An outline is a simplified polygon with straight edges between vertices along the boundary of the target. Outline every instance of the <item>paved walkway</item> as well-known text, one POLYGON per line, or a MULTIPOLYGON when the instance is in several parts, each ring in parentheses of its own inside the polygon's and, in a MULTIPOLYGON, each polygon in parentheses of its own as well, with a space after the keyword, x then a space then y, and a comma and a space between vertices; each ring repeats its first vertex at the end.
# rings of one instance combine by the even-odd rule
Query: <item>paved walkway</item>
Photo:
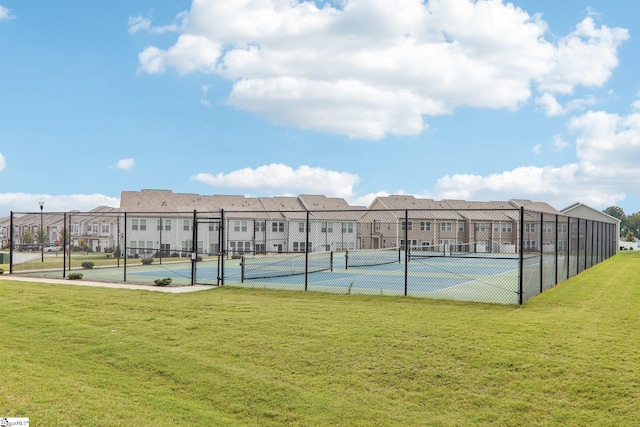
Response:
POLYGON ((113 288, 118 289, 141 290, 170 293, 184 293, 215 289, 216 286, 199 285, 189 286, 160 286, 118 283, 98 282, 79 280, 51 279, 47 278, 39 278, 2 274, 0 277, 0 283, 3 281, 14 281, 33 282, 47 284, 58 284, 84 286, 113 288))

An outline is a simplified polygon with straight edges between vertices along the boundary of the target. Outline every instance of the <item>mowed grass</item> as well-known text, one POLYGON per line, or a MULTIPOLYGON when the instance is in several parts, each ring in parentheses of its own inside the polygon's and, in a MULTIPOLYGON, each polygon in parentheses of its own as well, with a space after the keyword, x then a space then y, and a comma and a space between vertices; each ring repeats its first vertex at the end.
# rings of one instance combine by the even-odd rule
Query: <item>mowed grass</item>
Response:
POLYGON ((179 295, 151 292, 0 281, 3 321, 0 330, 0 368, 3 391, 0 395, 0 417, 29 417, 32 425, 115 426, 119 425, 318 426, 606 425, 640 425, 640 253, 625 253, 616 256, 518 307, 393 297, 341 295, 228 288, 179 295))

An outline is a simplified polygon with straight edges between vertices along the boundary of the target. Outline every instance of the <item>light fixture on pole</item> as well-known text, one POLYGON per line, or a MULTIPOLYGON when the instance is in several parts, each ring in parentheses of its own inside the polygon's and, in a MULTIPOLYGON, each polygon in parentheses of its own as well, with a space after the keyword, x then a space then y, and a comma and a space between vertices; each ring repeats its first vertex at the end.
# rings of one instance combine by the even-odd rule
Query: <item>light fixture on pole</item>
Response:
POLYGON ((43 213, 44 201, 40 201, 39 203, 40 211, 40 223, 39 238, 41 246, 41 262, 44 262, 44 238, 45 236, 43 228, 43 213))

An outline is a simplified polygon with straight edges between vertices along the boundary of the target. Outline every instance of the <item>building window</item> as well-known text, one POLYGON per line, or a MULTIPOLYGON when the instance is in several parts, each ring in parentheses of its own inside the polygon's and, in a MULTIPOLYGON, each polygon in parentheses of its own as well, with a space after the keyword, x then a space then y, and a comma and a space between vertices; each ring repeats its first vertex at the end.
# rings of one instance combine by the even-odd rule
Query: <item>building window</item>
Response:
POLYGON ((141 231, 145 231, 146 229, 146 219, 140 219, 140 229, 141 231))
POLYGON ((543 224, 543 232, 546 233, 552 233, 553 228, 551 223, 547 223, 549 222, 543 224))
POLYGON ((284 232, 284 222, 280 222, 274 221, 276 222, 272 222, 272 232, 284 232))
POLYGON ((487 224, 484 222, 480 222, 475 224, 475 231, 482 232, 486 231, 487 229, 487 224))
POLYGON ((251 242, 249 241, 230 241, 229 244, 230 249, 232 253, 236 254, 241 253, 250 253, 251 251, 251 242))
POLYGON ((109 224, 105 223, 103 223, 101 233, 104 234, 108 234, 109 232, 109 224))
POLYGON ((464 232, 465 229, 464 222, 457 222, 457 231, 460 232, 464 232))
POLYGON ((407 222, 403 221, 401 224, 401 230, 404 231, 412 231, 412 223, 411 221, 407 222))
POLYGON ((187 219, 183 220, 183 231, 189 231, 190 229, 190 220, 185 220, 187 219))
POLYGON ((164 220, 165 231, 171 231, 172 227, 171 220, 166 219, 168 220, 164 220))
POLYGON ((450 231, 448 232, 452 231, 452 223, 450 222, 441 222, 440 225, 440 231, 445 232, 450 231))
POLYGON ((333 223, 331 222, 323 222, 321 226, 321 232, 328 233, 332 233, 333 231, 333 223))
POLYGON ((537 245, 535 240, 525 240, 524 242, 524 246, 525 250, 532 250, 536 249, 537 245))
POLYGON ((157 221, 157 231, 161 231, 162 229, 162 221, 163 220, 159 219, 157 221))
POLYGON ((353 223, 342 223, 342 232, 345 233, 353 233, 353 223))
POLYGON ((420 224, 420 230, 423 231, 430 231, 431 229, 431 222, 429 221, 421 221, 420 224))
POLYGON ((219 223, 217 222, 210 222, 208 226, 209 231, 213 231, 211 232, 217 231, 215 232, 219 231, 219 223))
POLYGON ((240 221, 234 221, 234 232, 240 232, 240 221))
POLYGON ((502 223, 501 226, 501 231, 504 233, 511 233, 512 231, 512 223, 502 223))
POLYGON ((304 233, 305 231, 305 224, 304 222, 300 222, 299 225, 299 232, 304 233))
POLYGON ((132 219, 131 230, 134 231, 139 230, 139 220, 137 219, 132 219))
POLYGON ((562 224, 558 224, 558 232, 561 233, 567 233, 567 230, 568 228, 566 223, 560 223, 562 224))
POLYGON ((265 221, 257 221, 255 222, 254 223, 254 231, 259 232, 264 232, 266 227, 265 221))
POLYGON ((535 233, 536 226, 535 228, 535 225, 537 224, 527 223, 525 225, 525 232, 530 233, 535 233))

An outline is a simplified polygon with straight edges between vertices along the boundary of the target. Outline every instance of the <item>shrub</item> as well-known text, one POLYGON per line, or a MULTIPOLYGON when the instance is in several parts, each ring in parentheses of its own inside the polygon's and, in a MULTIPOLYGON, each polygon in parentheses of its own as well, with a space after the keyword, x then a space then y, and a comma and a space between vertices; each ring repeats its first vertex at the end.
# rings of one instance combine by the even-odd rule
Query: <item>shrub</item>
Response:
POLYGON ((172 279, 168 277, 166 278, 157 279, 153 282, 158 286, 167 286, 171 284, 172 280, 172 279))
POLYGON ((0 275, 4 273, 4 271, 1 267, 0 270, 0 275))
POLYGON ((153 263, 153 258, 143 258, 141 262, 142 262, 143 265, 149 265, 153 263))
POLYGON ((66 277, 70 280, 77 280, 82 279, 83 275, 82 273, 71 273, 66 277))
POLYGON ((94 267, 94 263, 90 261, 84 261, 86 262, 82 262, 81 266, 86 269, 92 269, 94 267))

